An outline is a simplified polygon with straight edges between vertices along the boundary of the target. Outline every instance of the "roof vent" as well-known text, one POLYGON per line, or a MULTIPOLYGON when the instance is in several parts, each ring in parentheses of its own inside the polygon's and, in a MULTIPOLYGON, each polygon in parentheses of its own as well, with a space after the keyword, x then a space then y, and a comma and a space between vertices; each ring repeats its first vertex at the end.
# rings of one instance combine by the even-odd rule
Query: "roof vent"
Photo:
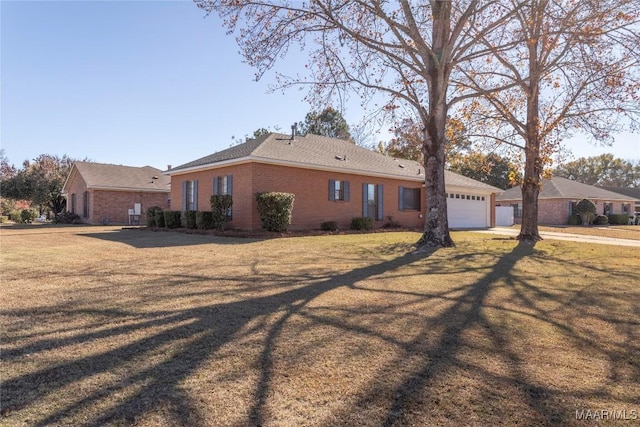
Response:
POLYGON ((397 165, 401 168, 405 168, 406 167, 402 164, 397 165))
POLYGON ((421 175, 422 175, 422 171, 419 167, 418 169, 418 173, 416 174, 421 175))
POLYGON ((346 161, 347 159, 347 158, 346 154, 342 156, 338 155, 335 156, 336 159, 342 161, 346 161))

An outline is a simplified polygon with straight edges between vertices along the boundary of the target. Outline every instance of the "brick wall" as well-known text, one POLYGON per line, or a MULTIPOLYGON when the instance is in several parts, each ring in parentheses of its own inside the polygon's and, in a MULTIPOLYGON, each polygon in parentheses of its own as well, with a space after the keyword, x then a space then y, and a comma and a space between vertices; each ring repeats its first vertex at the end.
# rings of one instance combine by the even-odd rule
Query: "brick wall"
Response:
POLYGON ((408 227, 422 228, 424 219, 419 211, 398 211, 398 186, 421 189, 421 206, 424 211, 424 191, 420 182, 415 182, 362 176, 256 163, 247 163, 216 169, 172 176, 171 189, 171 210, 182 210, 182 182, 188 180, 198 180, 198 210, 208 210, 213 189, 213 177, 218 176, 233 175, 233 219, 229 226, 240 229, 259 229, 261 225, 255 201, 255 193, 272 191, 294 193, 295 197, 291 229, 318 229, 323 221, 337 221, 340 228, 349 228, 352 217, 362 216, 362 183, 383 185, 383 210, 384 220, 375 222, 378 228, 388 222, 386 216, 391 215, 394 221, 408 227), (350 182, 350 201, 330 201, 328 195, 328 183, 330 179, 350 182))
POLYGON ((168 193, 141 192, 127 191, 119 191, 95 190, 90 190, 91 199, 90 203, 91 211, 90 224, 100 224, 107 222, 110 224, 128 224, 129 220, 128 209, 133 209, 135 203, 141 203, 141 208, 140 225, 146 225, 146 210, 153 206, 159 206, 164 209, 168 209, 168 193))

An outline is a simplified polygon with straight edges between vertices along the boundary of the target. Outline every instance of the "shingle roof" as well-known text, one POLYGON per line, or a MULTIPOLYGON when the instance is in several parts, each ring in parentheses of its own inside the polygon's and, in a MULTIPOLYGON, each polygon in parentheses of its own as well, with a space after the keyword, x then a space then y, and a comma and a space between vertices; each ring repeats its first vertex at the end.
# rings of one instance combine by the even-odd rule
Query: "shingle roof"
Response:
MULTIPOLYGON (((346 173, 383 175, 388 177, 424 181, 424 166, 417 162, 403 159, 395 159, 358 146, 347 141, 315 135, 297 136, 292 140, 289 135, 271 133, 261 137, 170 169, 166 174, 171 174, 213 167, 231 162, 248 160, 316 169, 338 171, 346 173)), ((503 191, 497 188, 449 171, 445 171, 445 181, 448 186, 459 186, 497 193, 503 191)))
POLYGON ((77 161, 73 166, 82 177, 88 188, 143 191, 168 192, 170 183, 170 177, 163 175, 161 170, 150 166, 136 167, 91 162, 77 161))
MULTIPOLYGON (((600 188, 593 186, 584 184, 561 177, 553 177, 550 179, 542 179, 542 188, 537 199, 554 199, 558 198, 567 199, 595 199, 618 200, 631 200, 632 198, 600 188)), ((517 186, 507 190, 495 198, 499 201, 508 200, 522 200, 521 187, 517 186)))
POLYGON ((630 197, 639 201, 640 201, 640 188, 624 187, 623 188, 617 187, 608 187, 604 186, 599 188, 619 194, 630 197))

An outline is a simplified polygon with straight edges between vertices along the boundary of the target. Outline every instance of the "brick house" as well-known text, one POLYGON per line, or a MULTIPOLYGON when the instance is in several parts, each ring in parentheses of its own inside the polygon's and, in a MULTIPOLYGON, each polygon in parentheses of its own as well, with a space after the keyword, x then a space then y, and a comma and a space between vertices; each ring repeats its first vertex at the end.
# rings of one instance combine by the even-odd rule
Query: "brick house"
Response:
MULTIPOLYGON (((389 221, 388 216, 405 227, 420 228, 424 225, 424 167, 416 162, 391 158, 357 146, 346 141, 314 135, 293 136, 271 133, 163 172, 171 177, 171 210, 209 210, 211 194, 231 194, 233 199, 230 227, 248 230, 260 229, 261 225, 255 199, 256 192, 286 192, 295 194, 291 229, 318 229, 323 221, 336 221, 341 229, 349 228, 352 218, 366 216, 374 218, 376 227, 380 227, 389 221)), ((449 225, 453 228, 491 227, 495 222, 493 205, 499 189, 447 171, 445 177, 448 201, 449 225)))
MULTIPOLYGON (((584 184, 560 177, 553 177, 549 179, 542 179, 542 186, 538 199, 538 220, 539 224, 558 225, 568 224, 569 217, 573 214, 573 209, 576 203, 583 199, 591 200, 596 206, 598 214, 627 214, 632 215, 637 201, 632 197, 616 193, 597 187, 584 184)), ((496 197, 497 206, 513 206, 516 224, 521 222, 522 202, 521 187, 517 186, 507 190, 496 197)))
POLYGON ((90 162, 75 162, 72 167, 63 187, 62 193, 67 198, 66 210, 79 215, 86 224, 146 224, 145 210, 152 206, 159 206, 165 209, 169 207, 170 183, 169 177, 163 175, 161 170, 149 166, 141 167, 136 167, 90 162))

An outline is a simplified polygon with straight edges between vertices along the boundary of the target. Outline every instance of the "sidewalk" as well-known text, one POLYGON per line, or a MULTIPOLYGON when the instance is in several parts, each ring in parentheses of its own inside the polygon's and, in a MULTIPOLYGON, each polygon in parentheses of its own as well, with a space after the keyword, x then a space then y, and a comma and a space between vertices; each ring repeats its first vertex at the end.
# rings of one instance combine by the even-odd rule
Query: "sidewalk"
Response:
MULTIPOLYGON (((621 246, 634 247, 640 248, 640 240, 634 240, 613 238, 598 236, 564 233, 540 231, 540 235, 543 239, 571 241, 613 245, 621 246)), ((473 230, 476 232, 488 234, 494 234, 514 236, 518 236, 520 230, 507 228, 496 227, 485 230, 473 230)))

